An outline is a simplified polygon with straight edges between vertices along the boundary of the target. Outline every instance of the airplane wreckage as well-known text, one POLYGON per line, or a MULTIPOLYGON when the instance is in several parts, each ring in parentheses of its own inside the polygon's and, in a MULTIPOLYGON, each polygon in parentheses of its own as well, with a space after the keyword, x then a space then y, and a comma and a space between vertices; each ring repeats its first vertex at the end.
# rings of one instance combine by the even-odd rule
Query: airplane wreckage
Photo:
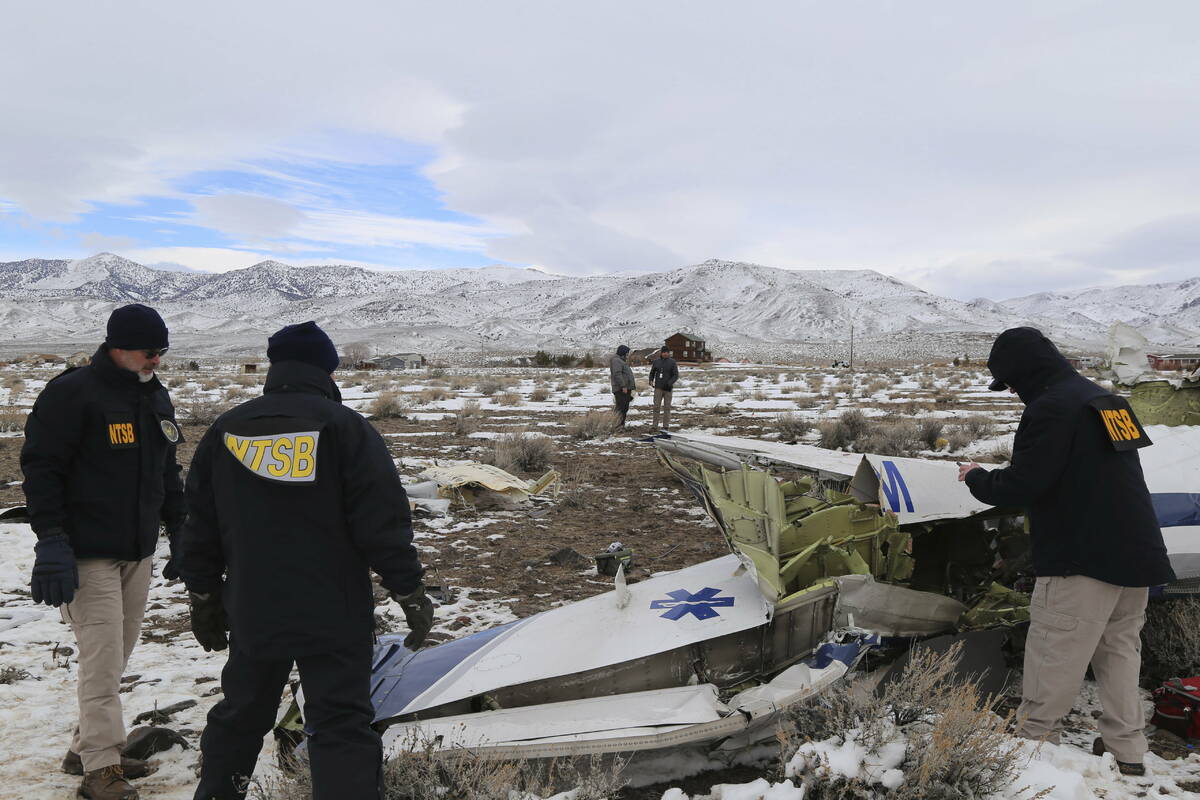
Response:
MULTIPOLYGON (((1028 618, 1028 543, 1020 510, 989 507, 971 497, 953 462, 848 453, 801 445, 702 434, 672 433, 649 437, 660 459, 694 494, 732 549, 727 556, 627 585, 620 569, 612 591, 416 652, 403 648, 401 635, 381 636, 375 651, 371 693, 386 751, 468 749, 482 758, 550 758, 641 751, 645 757, 684 747, 715 756, 772 737, 781 713, 835 684, 871 648, 894 637, 918 638, 995 628, 1017 630, 1028 618)), ((1132 392, 1134 405, 1155 445, 1141 451, 1142 464, 1178 580, 1162 590, 1169 595, 1200 592, 1200 382, 1162 386, 1153 381, 1132 392)), ((287 745, 302 740, 302 691, 276 732, 287 745)))

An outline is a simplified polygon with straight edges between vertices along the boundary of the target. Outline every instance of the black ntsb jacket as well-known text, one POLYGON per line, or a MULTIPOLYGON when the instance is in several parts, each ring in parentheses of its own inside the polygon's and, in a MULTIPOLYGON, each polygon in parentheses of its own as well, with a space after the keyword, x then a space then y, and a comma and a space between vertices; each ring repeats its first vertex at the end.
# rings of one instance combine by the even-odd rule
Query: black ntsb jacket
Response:
POLYGON ((51 380, 39 395, 27 420, 20 460, 24 478, 23 487, 33 529, 40 537, 64 531, 77 558, 108 558, 135 562, 154 554, 161 521, 173 526, 182 523, 186 513, 175 448, 181 437, 167 391, 156 378, 142 384, 136 373, 117 367, 102 344, 87 366, 70 369, 51 380))
POLYGON ((1150 442, 1126 401, 1079 375, 1041 333, 1032 328, 1017 328, 1000 335, 987 365, 996 379, 1015 389, 1026 405, 1017 430, 1010 467, 971 470, 964 479, 975 498, 993 505, 1027 509, 1034 569, 1037 576, 1083 575, 1115 585, 1133 587, 1161 585, 1175 579, 1136 451, 1150 442))
POLYGON ((374 601, 368 568, 376 570, 386 588, 405 595, 417 589, 423 571, 412 541, 410 505, 382 436, 359 413, 342 405, 336 385, 325 371, 303 362, 285 361, 270 366, 263 394, 221 415, 200 441, 186 481, 190 515, 183 533, 180 572, 190 590, 205 593, 222 586, 222 599, 238 648, 252 655, 292 658, 370 642, 374 629, 374 601))
POLYGON ((678 365, 672 357, 660 358, 655 359, 652 363, 649 375, 649 382, 652 388, 671 392, 679 377, 678 365))

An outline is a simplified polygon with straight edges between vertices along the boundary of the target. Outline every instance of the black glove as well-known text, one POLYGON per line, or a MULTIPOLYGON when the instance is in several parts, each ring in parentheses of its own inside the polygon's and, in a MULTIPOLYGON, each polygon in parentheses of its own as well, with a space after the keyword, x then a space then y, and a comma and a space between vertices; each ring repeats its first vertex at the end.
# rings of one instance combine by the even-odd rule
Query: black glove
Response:
POLYGON ((178 565, 181 554, 181 543, 182 521, 166 525, 166 532, 169 542, 169 560, 162 568, 162 577, 168 580, 177 580, 180 576, 178 565))
POLYGON ((404 646, 411 650, 417 649, 425 639, 432 627, 434 612, 433 602, 425 594, 424 585, 419 585, 416 590, 407 595, 402 595, 392 592, 391 597, 401 606, 410 630, 404 641, 404 646))
POLYGON ((189 591, 191 606, 191 626, 194 636, 206 652, 224 650, 228 645, 226 617, 221 600, 220 589, 205 594, 189 591))
POLYGON ((75 558, 67 537, 59 528, 40 538, 35 546, 35 561, 31 578, 31 595, 34 603, 43 603, 55 607, 72 602, 79 584, 78 571, 75 558))

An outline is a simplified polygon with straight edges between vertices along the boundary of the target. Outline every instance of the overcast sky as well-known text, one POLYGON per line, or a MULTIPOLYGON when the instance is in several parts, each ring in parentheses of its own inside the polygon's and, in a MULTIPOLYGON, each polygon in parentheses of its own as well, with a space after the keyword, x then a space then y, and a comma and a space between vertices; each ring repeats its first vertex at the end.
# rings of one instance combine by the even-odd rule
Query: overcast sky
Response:
POLYGON ((112 251, 144 263, 227 271, 270 257, 296 264, 333 262, 392 268, 512 264, 571 274, 659 270, 719 258, 792 268, 870 267, 950 296, 1000 299, 1045 290, 1176 280, 1200 274, 1200 2, 882 2, 530 1, 164 3, 6 3, 0 59, 0 261, 112 251))

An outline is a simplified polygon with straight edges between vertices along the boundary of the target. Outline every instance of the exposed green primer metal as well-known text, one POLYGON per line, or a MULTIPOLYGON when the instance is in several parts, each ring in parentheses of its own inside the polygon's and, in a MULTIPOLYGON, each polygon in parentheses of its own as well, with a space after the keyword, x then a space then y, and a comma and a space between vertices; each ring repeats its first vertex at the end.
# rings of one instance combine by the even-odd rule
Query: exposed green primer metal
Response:
POLYGON ((1164 425, 1169 426, 1200 425, 1200 382, 1184 381, 1177 387, 1173 382, 1165 380, 1155 380, 1138 383, 1131 388, 1130 403, 1140 422, 1144 425, 1164 425))
POLYGON ((998 583, 992 583, 985 595, 970 609, 962 615, 958 626, 960 630, 972 630, 1002 626, 1010 627, 1030 620, 1030 603, 1031 599, 1029 595, 1006 587, 998 583))
MULTIPOLYGON (((869 575, 884 583, 904 583, 913 575, 912 534, 937 535, 938 524, 924 522, 910 530, 899 530, 895 516, 872 504, 862 503, 846 494, 818 488, 811 477, 782 482, 769 471, 744 465, 739 469, 724 470, 688 460, 682 461, 660 451, 659 459, 689 485, 727 538, 731 548, 753 564, 763 594, 782 605, 829 585, 834 577, 853 574, 869 575)), ((969 629, 1015 625, 1029 620, 1029 596, 994 582, 960 619, 959 627, 969 629)))
POLYGON ((839 494, 824 500, 811 494, 815 486, 811 479, 781 482, 768 472, 747 467, 724 472, 704 466, 687 467, 665 456, 675 471, 685 470, 701 482, 732 547, 753 562, 764 594, 777 599, 798 592, 827 577, 849 574, 869 574, 886 581, 901 580, 911 573, 911 559, 906 555, 910 535, 897 530, 895 517, 839 494))

